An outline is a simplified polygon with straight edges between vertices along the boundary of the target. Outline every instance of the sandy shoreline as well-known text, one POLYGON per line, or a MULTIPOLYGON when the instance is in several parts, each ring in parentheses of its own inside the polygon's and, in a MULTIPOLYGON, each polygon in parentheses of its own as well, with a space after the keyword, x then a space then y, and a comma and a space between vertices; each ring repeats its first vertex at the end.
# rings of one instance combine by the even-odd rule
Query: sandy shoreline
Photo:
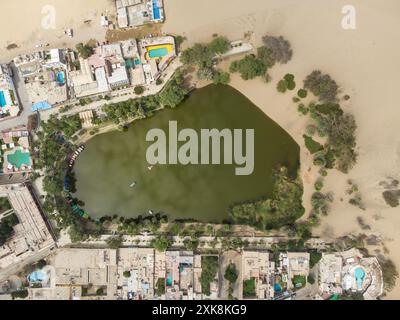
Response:
MULTIPOLYGON (((245 33, 251 32, 253 44, 258 45, 264 34, 282 35, 291 42, 295 54, 288 65, 275 67, 271 73, 273 80, 269 85, 260 80, 244 82, 237 75, 233 75, 231 85, 244 94, 287 131, 303 147, 302 137, 308 120, 300 116, 291 100, 292 94, 281 95, 276 92, 275 86, 278 79, 288 72, 295 74, 298 84, 315 68, 330 74, 352 99, 341 107, 354 114, 358 124, 357 137, 359 158, 356 166, 347 176, 332 170, 325 182, 324 191, 333 191, 335 198, 331 212, 316 231, 323 237, 332 237, 355 233, 377 234, 388 250, 388 254, 400 271, 400 221, 399 208, 389 208, 382 198, 383 187, 378 184, 390 177, 400 179, 400 136, 397 131, 400 112, 397 101, 398 72, 400 68, 400 44, 397 40, 400 27, 400 2, 396 0, 365 0, 355 4, 357 12, 357 29, 345 31, 341 27, 341 7, 349 3, 343 0, 322 1, 317 0, 261 0, 241 1, 237 0, 164 0, 167 20, 162 30, 167 33, 186 35, 189 44, 199 41, 207 41, 215 34, 225 35, 234 40, 243 38, 245 33), (363 211, 348 204, 348 198, 345 193, 347 179, 352 179, 359 185, 367 210, 363 211), (372 227, 370 231, 362 231, 356 219, 360 216, 372 227)), ((100 16, 102 12, 114 10, 114 2, 110 0, 34 0, 3 3, 3 10, 16 19, 0 21, 0 58, 2 62, 11 60, 17 53, 33 50, 36 43, 40 41, 56 46, 72 46, 77 42, 95 38, 103 41, 106 30, 100 26, 100 16), (45 31, 40 28, 41 8, 45 4, 54 4, 59 14, 56 30, 45 31), (78 30, 73 40, 63 35, 63 30, 67 27, 78 30), (15 43, 21 47, 12 51, 4 48, 11 43, 15 43), (93 18, 92 27, 86 27, 82 21, 93 18)), ((316 177, 315 168, 308 172, 312 160, 303 148, 302 155, 302 175, 305 187, 305 205, 309 210, 309 198, 313 191, 313 184, 316 177)), ((397 287, 386 297, 400 299, 400 285, 398 280, 397 287)))

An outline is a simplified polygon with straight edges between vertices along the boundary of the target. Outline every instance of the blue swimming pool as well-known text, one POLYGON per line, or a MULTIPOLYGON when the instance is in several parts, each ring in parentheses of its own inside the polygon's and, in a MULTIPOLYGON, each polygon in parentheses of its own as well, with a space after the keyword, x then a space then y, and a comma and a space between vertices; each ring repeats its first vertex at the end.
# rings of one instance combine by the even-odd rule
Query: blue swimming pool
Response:
POLYGON ((61 70, 59 73, 58 71, 57 77, 57 81, 60 85, 64 85, 65 84, 64 75, 64 74, 61 70))
POLYGON ((168 274, 167 277, 166 284, 168 287, 172 286, 173 283, 172 274, 168 274))
POLYGON ((365 277, 365 272, 363 268, 359 267, 355 270, 355 277, 356 279, 358 291, 362 289, 363 282, 365 277))
POLYGON ((155 20, 159 20, 161 19, 161 15, 160 8, 158 6, 158 2, 157 0, 153 0, 152 2, 153 10, 153 19, 155 20))
POLYGON ((47 276, 46 273, 40 270, 38 270, 33 272, 32 272, 28 277, 29 282, 33 282, 33 283, 37 282, 41 282, 45 280, 46 280, 47 276))
POLYGON ((274 286, 274 290, 277 294, 278 293, 282 292, 282 288, 280 284, 279 283, 275 283, 274 286))
POLYGON ((0 91, 0 106, 2 107, 6 106, 6 101, 5 96, 3 91, 0 91))
POLYGON ((168 54, 168 49, 164 47, 160 48, 149 50, 149 57, 152 58, 164 57, 165 56, 168 54))

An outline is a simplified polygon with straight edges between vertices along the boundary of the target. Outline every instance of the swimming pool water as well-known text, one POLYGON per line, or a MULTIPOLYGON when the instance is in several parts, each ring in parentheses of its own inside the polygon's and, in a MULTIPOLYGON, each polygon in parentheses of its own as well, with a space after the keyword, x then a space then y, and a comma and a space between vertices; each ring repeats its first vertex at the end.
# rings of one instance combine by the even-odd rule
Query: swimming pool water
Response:
POLYGON ((166 282, 166 285, 170 287, 170 285, 171 287, 173 283, 172 276, 171 274, 168 274, 166 282))
POLYGON ((32 272, 28 277, 28 280, 31 282, 41 282, 45 280, 46 278, 46 273, 40 270, 32 272))
POLYGON ((279 283, 275 283, 274 286, 274 290, 276 293, 280 293, 282 290, 282 288, 280 284, 279 283))
POLYGON ((157 0, 153 0, 152 4, 153 6, 153 19, 156 20, 160 20, 161 16, 160 9, 158 6, 157 0))
POLYGON ((58 72, 57 77, 57 82, 62 85, 65 84, 64 77, 64 76, 63 72, 59 71, 61 72, 58 72))
POLYGON ((16 150, 13 154, 9 154, 7 157, 8 162, 12 165, 18 168, 18 169, 23 165, 29 166, 30 164, 30 156, 29 152, 23 152, 20 150, 16 150))
POLYGON ((361 268, 360 267, 355 270, 355 276, 357 284, 358 289, 362 289, 362 285, 365 277, 365 271, 361 268))
POLYGON ((0 91, 0 106, 2 107, 6 106, 6 101, 5 96, 3 91, 0 91))
POLYGON ((152 58, 163 57, 167 55, 168 53, 168 49, 164 47, 159 48, 150 50, 149 51, 149 57, 152 58))

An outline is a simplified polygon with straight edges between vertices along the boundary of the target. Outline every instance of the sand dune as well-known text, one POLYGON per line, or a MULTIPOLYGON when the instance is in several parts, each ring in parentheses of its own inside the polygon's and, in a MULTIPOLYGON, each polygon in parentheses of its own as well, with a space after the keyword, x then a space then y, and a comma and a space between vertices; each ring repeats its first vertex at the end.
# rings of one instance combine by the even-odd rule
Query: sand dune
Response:
POLYGON ((21 0, 17 1, 2 1, 1 7, 4 19, 0 19, 0 62, 8 62, 17 54, 31 51, 35 49, 35 45, 40 43, 45 44, 49 43, 53 47, 60 47, 73 46, 78 42, 90 40, 92 38, 99 40, 104 40, 106 29, 100 26, 100 17, 102 13, 110 15, 115 15, 115 6, 114 1, 110 0, 21 0), (55 10, 55 29, 49 29, 43 28, 42 22, 47 15, 46 6, 53 6, 55 10), (75 34, 74 39, 71 39, 63 33, 66 28, 73 28, 75 34), (19 48, 11 50, 6 49, 11 44, 16 44, 19 48), (92 20, 91 24, 84 24, 85 20, 92 20), (6 15, 11 18, 5 18, 6 15))
MULTIPOLYGON (((330 215, 324 219, 317 231, 321 236, 329 237, 362 232, 356 220, 359 215, 373 228, 368 233, 378 234, 382 239, 392 258, 400 271, 400 209, 388 208, 382 197, 383 188, 378 183, 388 177, 400 178, 400 135, 398 131, 398 121, 400 114, 397 89, 400 66, 400 45, 397 40, 400 28, 400 3, 395 0, 366 0, 355 4, 357 15, 357 30, 345 30, 341 29, 342 7, 348 1, 290 0, 214 1, 166 0, 166 7, 168 19, 163 31, 186 35, 189 43, 208 40, 216 33, 235 39, 242 38, 245 32, 253 32, 252 42, 257 46, 260 42, 261 36, 267 33, 284 36, 291 41, 294 51, 294 58, 288 65, 276 67, 272 72, 273 80, 271 85, 259 80, 245 82, 235 75, 231 84, 247 96, 291 134, 301 144, 306 120, 298 115, 295 107, 291 102, 291 94, 279 95, 275 89, 276 81, 287 72, 295 73, 298 82, 314 69, 319 69, 330 74, 351 97, 350 101, 343 105, 344 109, 355 114, 359 128, 357 133, 359 158, 356 166, 347 176, 332 170, 326 180, 324 190, 334 192, 335 198, 330 215), (352 178, 359 186, 368 210, 363 211, 348 204, 348 198, 345 194, 346 180, 352 178)), ((305 204, 309 207, 309 198, 313 191, 313 182, 316 177, 315 168, 308 172, 311 162, 307 152, 302 150, 302 174, 305 185, 305 204)), ((400 285, 388 294, 388 298, 400 298, 400 285)))

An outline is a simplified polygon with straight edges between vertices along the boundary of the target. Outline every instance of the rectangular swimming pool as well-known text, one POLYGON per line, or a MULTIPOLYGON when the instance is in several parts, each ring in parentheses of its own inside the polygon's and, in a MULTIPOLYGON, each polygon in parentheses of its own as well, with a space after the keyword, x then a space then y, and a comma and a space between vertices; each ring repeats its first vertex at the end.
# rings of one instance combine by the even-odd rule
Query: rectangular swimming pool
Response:
POLYGON ((149 51, 149 57, 152 58, 163 57, 167 55, 168 53, 168 49, 164 47, 159 48, 150 50, 149 51))
POLYGON ((6 101, 5 96, 3 91, 0 91, 0 106, 2 107, 6 106, 6 101))
POLYGON ((158 4, 157 0, 153 0, 152 4, 153 6, 153 19, 156 20, 160 20, 161 18, 161 14, 159 6, 158 8, 158 4))

